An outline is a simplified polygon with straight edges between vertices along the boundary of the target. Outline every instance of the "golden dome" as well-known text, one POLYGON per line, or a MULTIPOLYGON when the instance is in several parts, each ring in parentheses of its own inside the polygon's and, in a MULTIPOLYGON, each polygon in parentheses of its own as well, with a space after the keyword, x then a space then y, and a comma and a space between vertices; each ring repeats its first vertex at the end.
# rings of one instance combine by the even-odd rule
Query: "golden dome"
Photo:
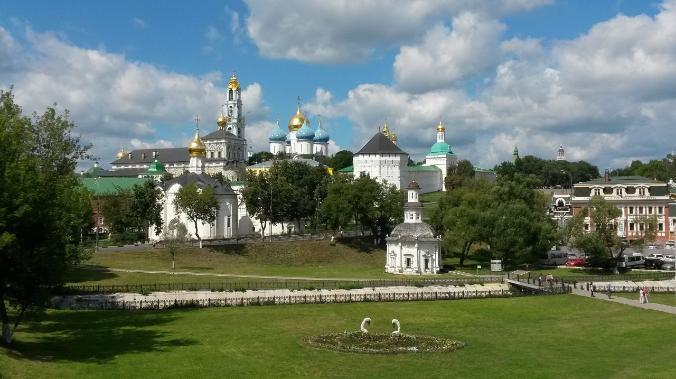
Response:
POLYGON ((222 114, 220 115, 219 115, 217 119, 217 123, 219 130, 223 130, 227 124, 228 122, 228 117, 227 117, 222 114))
POLYGON ((445 132, 446 129, 445 124, 444 126, 441 120, 440 120, 438 125, 436 126, 436 130, 439 132, 445 132))
POLYGON ((237 78, 235 74, 233 73, 229 81, 228 85, 228 89, 233 89, 235 90, 240 89, 240 85, 237 78))
POLYGON ((121 150, 117 152, 116 157, 118 160, 123 158, 127 153, 124 149, 125 148, 121 148, 121 150))
POLYGON ((387 123, 384 123, 382 131, 382 133, 387 137, 391 136, 390 135, 389 128, 387 123))
POLYGON ((197 129, 194 137, 188 147, 190 157, 206 157, 206 147, 199 135, 199 130, 197 129))
POLYGON ((391 141, 396 143, 397 141, 397 134, 393 132, 391 132, 389 137, 391 141))
POLYGON ((288 125, 288 129, 291 133, 292 132, 299 130, 303 125, 306 121, 306 118, 302 113, 300 109, 300 98, 298 101, 298 105, 296 114, 291 117, 288 125))

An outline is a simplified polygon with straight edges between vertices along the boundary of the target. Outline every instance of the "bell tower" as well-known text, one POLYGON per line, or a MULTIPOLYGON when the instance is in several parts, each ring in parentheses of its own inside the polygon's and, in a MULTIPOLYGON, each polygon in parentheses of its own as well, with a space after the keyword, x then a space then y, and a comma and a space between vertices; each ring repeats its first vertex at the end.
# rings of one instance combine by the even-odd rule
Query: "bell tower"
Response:
POLYGON ((235 73, 233 73, 229 81, 226 91, 226 101, 223 107, 222 115, 225 120, 227 120, 224 127, 225 130, 241 138, 245 139, 245 122, 242 110, 241 87, 235 73))

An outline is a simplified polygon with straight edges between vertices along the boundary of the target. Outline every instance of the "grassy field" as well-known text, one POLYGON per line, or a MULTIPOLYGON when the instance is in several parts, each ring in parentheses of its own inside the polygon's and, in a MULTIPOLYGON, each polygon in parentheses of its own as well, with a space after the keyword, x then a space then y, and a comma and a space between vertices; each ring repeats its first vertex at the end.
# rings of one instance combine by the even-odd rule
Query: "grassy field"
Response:
MULTIPOLYGON (((651 303, 655 303, 668 305, 676 307, 676 293, 649 293, 649 300, 651 303)), ((631 293, 616 293, 616 295, 621 297, 628 298, 634 300, 638 300, 639 296, 638 291, 631 293)))
MULTIPOLYGON (((369 279, 415 279, 420 277, 402 277, 384 273, 384 250, 370 248, 355 242, 351 245, 339 243, 331 247, 328 241, 295 241, 235 246, 207 247, 202 249, 186 247, 176 256, 176 271, 195 272, 209 274, 219 274, 322 278, 369 279)), ((148 248, 148 250, 127 252, 98 252, 84 265, 70 275, 69 283, 112 285, 113 284, 171 282, 236 281, 243 279, 211 276, 171 275, 115 272, 105 270, 109 268, 160 271, 171 271, 171 254, 165 249, 148 248)), ((436 278, 452 278, 458 275, 450 274, 432 276, 436 278)))
POLYGON ((676 319, 672 315, 569 295, 558 296, 428 302, 303 305, 137 312, 105 311, 51 311, 19 327, 13 351, 0 348, 0 370, 2 378, 119 377, 168 378, 217 377, 294 377, 378 378, 415 377, 439 378, 456 377, 479 378, 489 377, 566 378, 672 378, 676 375, 676 362, 673 358, 673 334, 664 331, 676 329, 676 319), (371 332, 389 332, 391 318, 399 318, 404 333, 437 336, 461 340, 467 344, 465 348, 453 353, 390 355, 364 355, 320 350, 305 346, 302 339, 311 335, 357 329, 364 316, 372 317, 371 332))

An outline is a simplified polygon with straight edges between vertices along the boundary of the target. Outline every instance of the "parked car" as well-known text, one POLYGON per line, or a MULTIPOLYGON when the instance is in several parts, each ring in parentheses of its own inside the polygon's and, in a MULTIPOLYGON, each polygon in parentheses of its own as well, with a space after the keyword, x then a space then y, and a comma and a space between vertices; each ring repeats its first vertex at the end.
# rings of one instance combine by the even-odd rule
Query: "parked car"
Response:
POLYGON ((665 255, 660 259, 664 262, 675 262, 676 260, 676 256, 674 255, 665 255))
POLYGON ((660 259, 656 258, 650 258, 648 257, 644 259, 644 265, 646 268, 659 269, 660 269, 663 263, 664 262, 660 259))
POLYGON ((561 265, 565 264, 565 263, 568 258, 567 252, 555 251, 549 251, 541 255, 540 264, 547 265, 561 265))
POLYGON ((565 266, 570 267, 581 267, 585 266, 586 262, 586 259, 581 257, 576 257, 572 258, 570 257, 565 261, 565 266))
POLYGON ((657 249, 657 246, 655 245, 649 245, 648 244, 647 249, 652 250, 657 249))
POLYGON ((672 261, 670 262, 663 262, 661 266, 661 269, 664 270, 673 271, 675 270, 676 262, 672 261))
POLYGON ((676 247, 676 241, 672 240, 670 240, 665 243, 665 248, 672 249, 676 247))
POLYGON ((663 254, 655 253, 651 253, 645 258, 650 259, 654 259, 661 260, 664 256, 663 254))
POLYGON ((618 264, 617 262, 618 267, 627 269, 639 267, 643 266, 645 262, 644 258, 641 254, 635 253, 630 256, 622 256, 618 258, 618 264))

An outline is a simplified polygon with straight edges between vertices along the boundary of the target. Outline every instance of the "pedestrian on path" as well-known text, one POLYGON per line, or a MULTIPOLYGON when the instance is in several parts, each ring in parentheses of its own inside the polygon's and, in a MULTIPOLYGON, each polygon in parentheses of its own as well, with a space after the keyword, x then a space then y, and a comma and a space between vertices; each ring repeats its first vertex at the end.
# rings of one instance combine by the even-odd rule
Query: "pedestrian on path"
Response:
POLYGON ((591 297, 595 297, 594 295, 595 287, 595 286, 592 282, 591 287, 591 297))
POLYGON ((608 283, 607 288, 607 293, 608 299, 611 299, 612 288, 610 283, 608 283))
POLYGON ((643 292, 644 302, 645 304, 649 303, 649 292, 648 287, 643 287, 643 292))
POLYGON ((644 304, 645 303, 645 299, 644 290, 643 288, 639 288, 639 300, 640 304, 644 304))

